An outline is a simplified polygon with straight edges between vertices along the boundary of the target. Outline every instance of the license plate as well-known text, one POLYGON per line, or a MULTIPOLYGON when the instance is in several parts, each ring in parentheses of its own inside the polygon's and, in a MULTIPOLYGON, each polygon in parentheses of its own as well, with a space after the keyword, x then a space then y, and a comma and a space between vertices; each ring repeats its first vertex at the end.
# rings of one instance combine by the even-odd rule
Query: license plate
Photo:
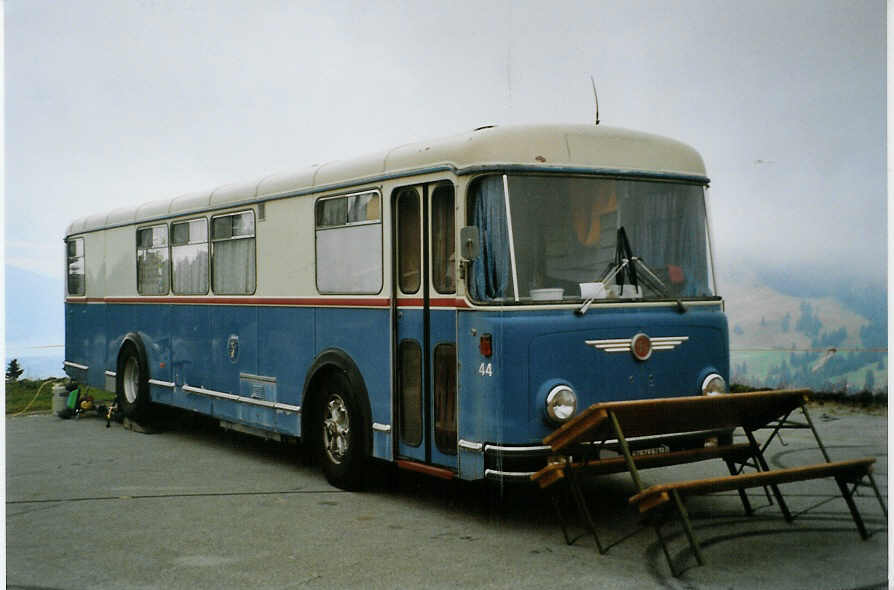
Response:
POLYGON ((668 453, 671 449, 666 445, 660 445, 660 446, 635 450, 630 453, 634 456, 639 456, 658 455, 668 453))

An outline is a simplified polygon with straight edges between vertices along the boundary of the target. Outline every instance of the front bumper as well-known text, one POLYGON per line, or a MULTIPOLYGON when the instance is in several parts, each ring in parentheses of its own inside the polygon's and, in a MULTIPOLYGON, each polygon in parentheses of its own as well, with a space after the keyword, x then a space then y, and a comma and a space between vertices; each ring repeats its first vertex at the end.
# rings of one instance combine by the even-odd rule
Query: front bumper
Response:
MULTIPOLYGON (((483 455, 484 478, 492 480, 526 482, 531 482, 531 476, 545 466, 553 453, 549 445, 501 445, 485 443, 475 449, 483 455)), ((669 436, 631 438, 626 441, 632 453, 658 453, 705 447, 706 441, 730 435, 730 430, 708 430, 669 436)), ((596 459, 595 452, 600 443, 599 441, 580 445, 572 450, 570 455, 596 459)), ((599 450, 600 456, 621 454, 620 445, 616 439, 609 439, 604 442, 599 450)))

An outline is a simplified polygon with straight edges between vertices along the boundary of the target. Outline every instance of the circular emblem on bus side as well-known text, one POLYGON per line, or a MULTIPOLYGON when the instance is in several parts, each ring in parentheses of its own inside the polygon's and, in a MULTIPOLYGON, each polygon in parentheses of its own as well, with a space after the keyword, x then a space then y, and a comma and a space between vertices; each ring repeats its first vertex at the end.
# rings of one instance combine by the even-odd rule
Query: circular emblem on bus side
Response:
POLYGON ((652 353, 652 344, 650 338, 644 333, 637 333, 631 340, 631 351, 633 355, 637 360, 644 361, 650 357, 652 353))
POLYGON ((230 335, 228 341, 227 348, 230 361, 234 363, 238 360, 239 352, 239 340, 238 335, 230 335))

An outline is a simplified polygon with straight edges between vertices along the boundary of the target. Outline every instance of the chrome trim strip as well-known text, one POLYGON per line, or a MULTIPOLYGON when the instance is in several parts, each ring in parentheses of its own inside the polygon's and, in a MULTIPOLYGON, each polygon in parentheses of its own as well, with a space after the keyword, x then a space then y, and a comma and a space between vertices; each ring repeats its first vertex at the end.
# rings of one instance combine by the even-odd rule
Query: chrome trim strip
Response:
POLYGON ((504 198, 507 218, 509 247, 511 267, 513 283, 514 298, 517 303, 519 300, 516 259, 514 245, 514 238, 509 196, 508 175, 504 174, 502 176, 504 192, 504 198))
POLYGON ((107 376, 112 377, 116 377, 116 372, 107 370, 103 373, 107 376))
POLYGON ((88 366, 68 361, 64 361, 64 366, 68 366, 74 368, 84 370, 88 370, 88 366))
POLYGON ((484 474, 486 478, 491 477, 510 478, 529 479, 536 472, 509 472, 490 469, 486 469, 484 474))
POLYGON ((481 452, 483 448, 483 444, 481 443, 460 439, 457 444, 458 448, 471 451, 477 452, 481 452))
POLYGON ((154 379, 148 379, 148 383, 152 385, 162 386, 163 387, 173 388, 177 385, 175 383, 171 382, 162 381, 154 379))
POLYGON ((302 410, 301 411, 301 406, 297 406, 276 402, 273 407, 278 411, 289 413, 293 413, 300 414, 302 410))
POLYGON ((254 405, 271 408, 275 409, 276 403, 271 401, 255 399, 251 398, 247 398, 239 396, 236 396, 236 401, 249 404, 254 405))
POLYGON ((247 373, 240 372, 239 377, 241 379, 271 383, 277 383, 276 377, 256 375, 247 373))
POLYGON ((517 452, 522 453, 527 452, 550 451, 551 447, 548 445, 524 446, 508 446, 488 444, 484 446, 484 452, 488 452, 495 451, 503 453, 508 453, 517 452))
POLYGON ((227 393, 210 390, 204 388, 191 386, 184 384, 181 389, 189 393, 193 393, 210 397, 232 400, 238 400, 239 396, 227 393))
POLYGON ((287 404, 249 398, 228 393, 220 392, 199 387, 195 387, 184 384, 181 389, 186 392, 210 397, 223 399, 258 406, 272 408, 276 410, 293 413, 301 413, 301 407, 287 404))
POLYGON ((380 432, 387 433, 391 431, 391 425, 387 425, 378 423, 373 423, 372 427, 374 431, 378 431, 380 432))

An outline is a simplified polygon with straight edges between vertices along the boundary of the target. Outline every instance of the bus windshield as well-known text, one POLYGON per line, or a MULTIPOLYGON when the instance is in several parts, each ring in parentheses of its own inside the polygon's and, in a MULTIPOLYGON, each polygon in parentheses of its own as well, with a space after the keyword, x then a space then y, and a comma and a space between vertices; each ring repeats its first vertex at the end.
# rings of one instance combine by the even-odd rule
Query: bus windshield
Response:
POLYGON ((470 188, 468 221, 479 229, 480 253, 469 267, 469 291, 473 300, 488 303, 535 303, 595 299, 679 299, 713 297, 714 289, 703 185, 678 182, 586 177, 519 175, 492 175, 477 179, 470 188), (641 277, 636 286, 631 271, 616 272, 620 262, 631 256, 638 260, 629 263, 641 277), (618 235, 626 236, 625 248, 618 248, 618 235))

